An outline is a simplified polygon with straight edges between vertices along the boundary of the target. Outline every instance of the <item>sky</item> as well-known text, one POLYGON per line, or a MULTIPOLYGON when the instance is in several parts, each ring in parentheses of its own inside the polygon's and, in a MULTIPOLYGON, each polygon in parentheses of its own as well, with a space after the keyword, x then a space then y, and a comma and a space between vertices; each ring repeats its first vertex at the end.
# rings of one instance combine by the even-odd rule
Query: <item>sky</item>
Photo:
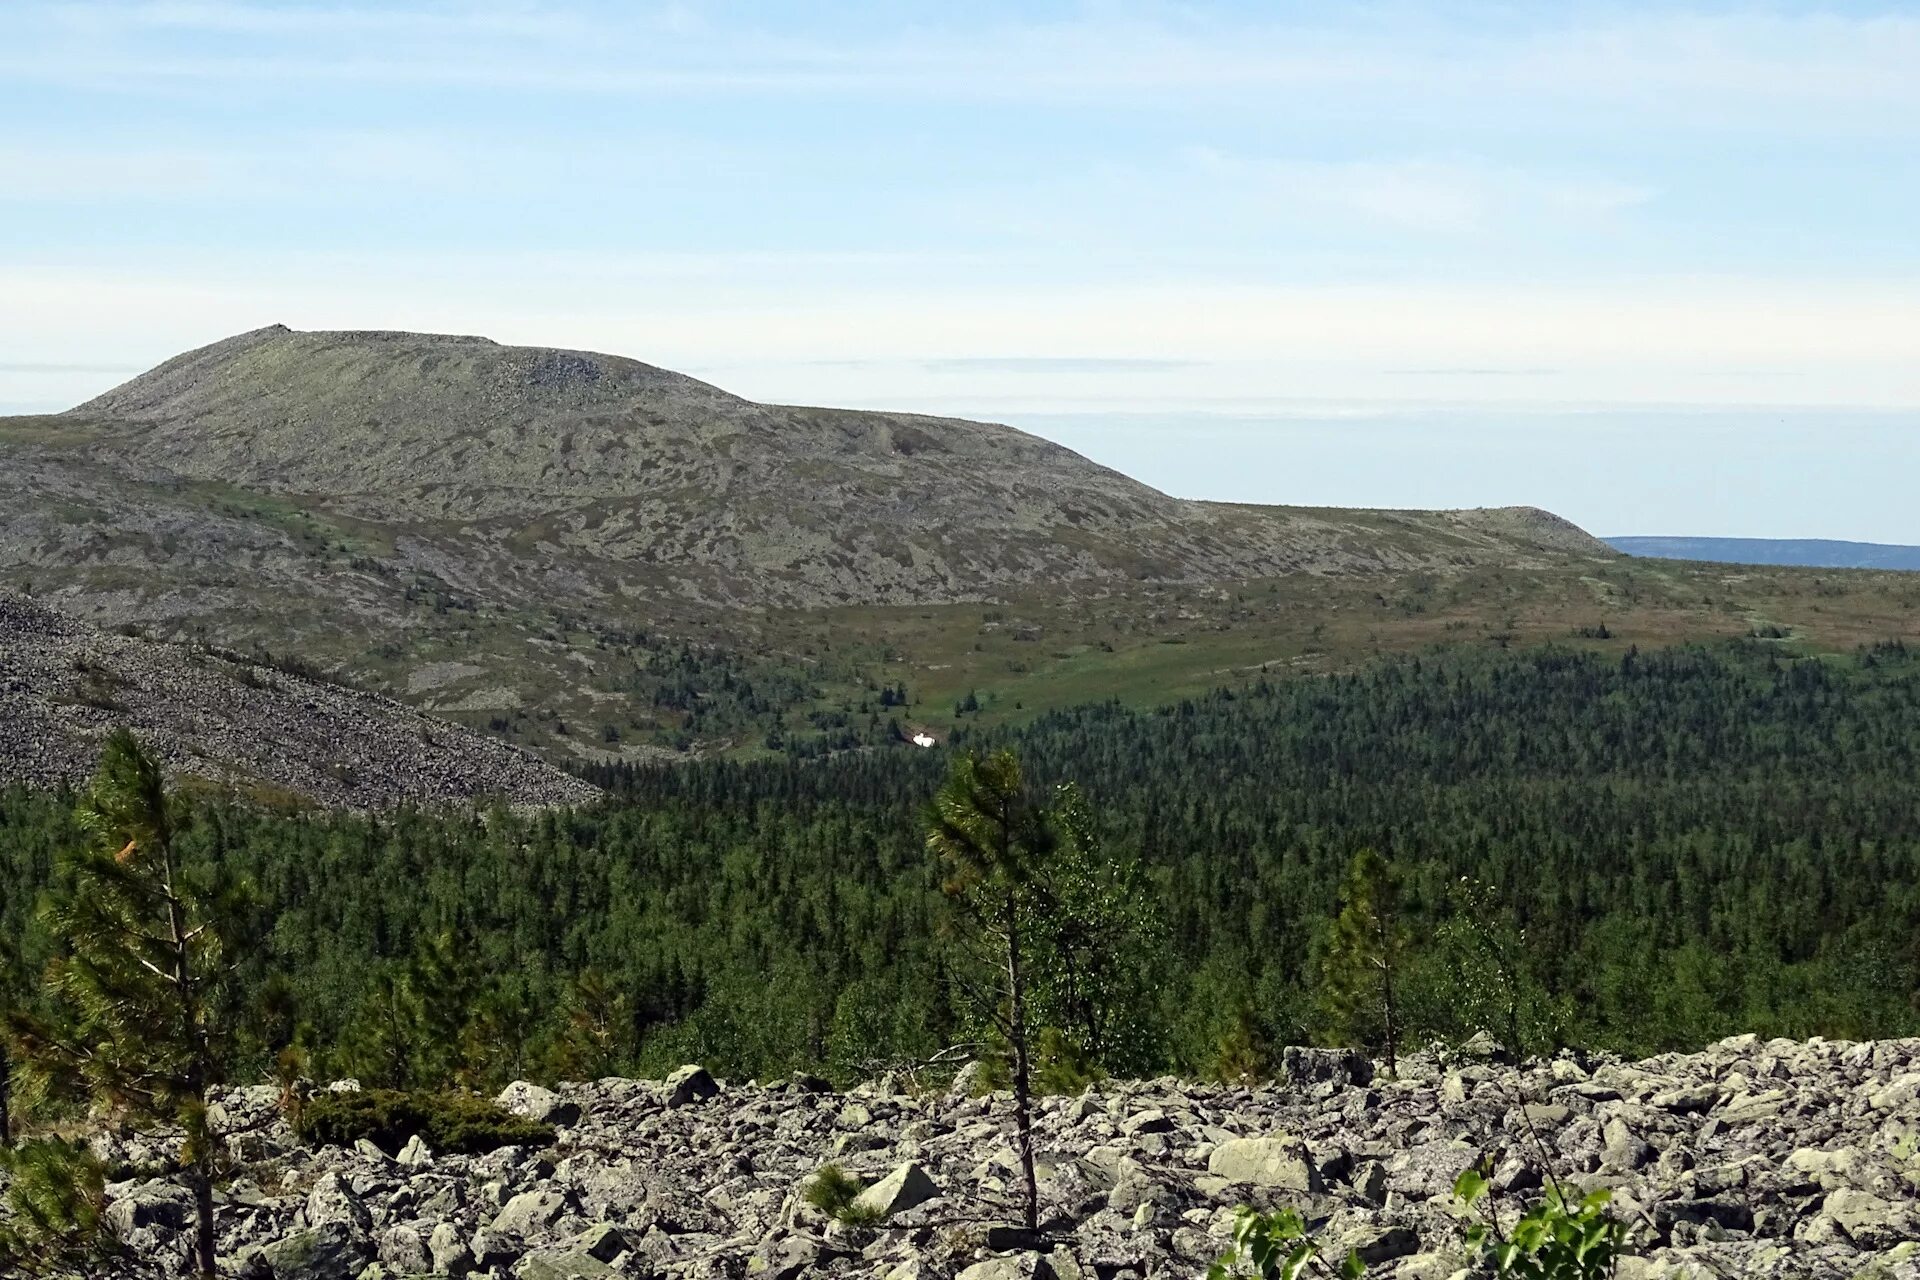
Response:
POLYGON ((617 352, 697 375, 755 399, 927 411, 1011 422, 1182 496, 1257 502, 1397 506, 1546 505, 1598 533, 1920 539, 1920 3, 1006 3, 315 2, 0 0, 0 413, 68 407, 175 352, 253 327, 422 329, 617 352))

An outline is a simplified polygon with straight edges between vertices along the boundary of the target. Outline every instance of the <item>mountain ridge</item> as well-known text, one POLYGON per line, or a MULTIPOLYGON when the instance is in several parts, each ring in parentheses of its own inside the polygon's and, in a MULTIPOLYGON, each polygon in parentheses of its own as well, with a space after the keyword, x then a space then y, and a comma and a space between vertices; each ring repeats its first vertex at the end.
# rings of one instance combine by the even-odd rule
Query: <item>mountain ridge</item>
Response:
MULTIPOLYGON (((1231 584, 1500 573, 1618 564, 1618 554, 1555 515, 1530 508, 1427 512, 1207 503, 1175 498, 1012 426, 914 414, 758 404, 668 369, 602 353, 386 330, 304 332, 273 324, 189 350, 61 414, 0 418, 0 580, 107 628, 136 624, 166 638, 295 658, 416 705, 589 763, 712 738, 715 707, 732 706, 724 746, 781 741, 790 729, 839 734, 853 710, 825 691, 860 689, 902 650, 869 628, 971 603, 1077 611, 1063 623, 1086 638, 1044 652, 999 647, 1040 634, 1031 623, 983 635, 962 652, 1011 675, 1103 645, 1159 643, 1203 613, 1231 614, 1231 584)), ((959 663, 923 660, 921 682, 960 681, 959 663)))
MULTIPOLYGON (((179 475, 328 500, 343 513, 381 521, 542 519, 559 547, 628 566, 663 565, 683 588, 731 603, 803 605, 874 596, 901 603, 985 595, 1008 585, 1141 578, 1192 581, 1421 559, 1418 548, 1325 548, 1341 518, 1325 510, 1265 508, 1177 500, 1059 445, 1003 425, 924 415, 757 404, 670 370, 596 352, 502 345, 483 338, 374 331, 299 332, 272 325, 186 353, 68 412, 65 421, 115 425, 134 459, 179 475), (863 555, 861 566, 832 565, 848 551, 863 555)), ((1432 539, 1455 551, 1611 554, 1572 526, 1531 512, 1379 513, 1402 522, 1430 518, 1432 539)))

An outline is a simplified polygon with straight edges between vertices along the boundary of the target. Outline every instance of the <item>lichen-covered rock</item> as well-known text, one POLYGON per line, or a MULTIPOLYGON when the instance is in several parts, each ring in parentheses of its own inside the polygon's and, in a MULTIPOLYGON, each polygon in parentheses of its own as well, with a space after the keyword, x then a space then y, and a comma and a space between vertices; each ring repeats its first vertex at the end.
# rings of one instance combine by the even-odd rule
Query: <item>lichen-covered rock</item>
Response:
POLYGON ((1235 1183, 1246 1183, 1258 1187, 1308 1192, 1319 1190, 1320 1180, 1303 1143, 1292 1135, 1277 1133, 1261 1137, 1229 1140, 1218 1145, 1208 1159, 1208 1173, 1235 1183))
POLYGON ((261 1256, 271 1280, 356 1280, 368 1260, 363 1238, 355 1234, 344 1221, 332 1220, 314 1229, 299 1232, 265 1247, 261 1256))
POLYGON ((516 1081, 505 1088, 496 1098, 497 1105, 510 1112, 539 1122, 560 1126, 569 1126, 578 1122, 582 1111, 579 1104, 564 1098, 550 1089, 524 1081, 516 1081))
POLYGON ((516 1195, 506 1203, 492 1221, 490 1229, 501 1234, 522 1238, 537 1237, 561 1217, 566 1210, 566 1197, 549 1190, 530 1190, 516 1195))
MULTIPOLYGON (((1853 1044, 1751 1040, 1632 1063, 1599 1056, 1515 1065, 1413 1056, 1367 1086, 1324 1077, 1257 1087, 1172 1081, 1107 1081, 1079 1096, 1036 1098, 1033 1128, 1043 1234, 1022 1231, 1012 1100, 1005 1093, 820 1092, 816 1082, 728 1086, 723 1104, 692 1105, 701 1088, 697 1067, 670 1084, 611 1080, 556 1086, 532 1104, 579 1109, 554 1146, 402 1161, 359 1149, 296 1150, 276 1113, 259 1115, 263 1143, 291 1154, 236 1172, 219 1194, 221 1265, 238 1280, 374 1275, 594 1280, 609 1273, 666 1280, 973 1276, 1102 1280, 1200 1274, 1229 1242, 1237 1204, 1298 1207, 1332 1250, 1356 1249, 1377 1280, 1447 1280, 1465 1263, 1453 1185, 1461 1169, 1484 1161, 1508 1204, 1537 1196, 1545 1165, 1577 1186, 1607 1186, 1640 1251, 1619 1274, 1814 1280, 1919 1276, 1920 1116, 1911 1115, 1904 1081, 1920 1071, 1920 1040, 1853 1044), (868 1188, 858 1199, 881 1220, 855 1228, 806 1207, 801 1189, 831 1159, 868 1188)), ((164 1280, 182 1273, 191 1236, 191 1197, 175 1179, 113 1183, 107 1216, 132 1253, 87 1280, 164 1280)), ((101 1136, 116 1157, 162 1165, 177 1154, 178 1133, 101 1136)), ((248 1099, 221 1097, 224 1115, 249 1113, 248 1099)))
POLYGON ((719 1086, 707 1070, 697 1065, 686 1065, 678 1069, 667 1078, 666 1084, 668 1092, 667 1103, 668 1107, 681 1107, 716 1096, 719 1092, 719 1086))
POLYGON ((888 1217, 916 1207, 940 1195, 940 1189, 917 1162, 907 1162, 894 1169, 885 1177, 859 1194, 854 1203, 859 1208, 888 1217))

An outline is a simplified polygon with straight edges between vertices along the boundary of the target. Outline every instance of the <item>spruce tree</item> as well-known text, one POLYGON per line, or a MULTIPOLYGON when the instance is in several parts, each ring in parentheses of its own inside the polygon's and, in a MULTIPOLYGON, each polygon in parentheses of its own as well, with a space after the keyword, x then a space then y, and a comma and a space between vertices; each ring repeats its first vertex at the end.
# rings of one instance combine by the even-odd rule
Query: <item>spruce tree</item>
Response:
POLYGON ((105 1168, 84 1142, 49 1138, 0 1149, 0 1172, 7 1174, 6 1219, 0 1223, 0 1276, 69 1276, 89 1264, 105 1260, 116 1248, 105 1222, 105 1168))
POLYGON ((1037 870, 1049 854, 1053 839, 1044 815, 1028 794, 1018 760, 1009 751, 1001 751, 983 759, 970 753, 959 758, 926 812, 927 848, 945 865, 945 889, 969 938, 991 950, 1001 971, 991 995, 980 1003, 1011 1050, 1017 1145, 1023 1180, 1025 1225, 1031 1230, 1037 1226, 1038 1197, 1033 1155, 1027 989, 1022 929, 1037 870))
POLYGON ((96 1106, 157 1123, 178 1125, 185 1133, 181 1161, 196 1204, 195 1264, 202 1275, 214 1275, 213 1144, 207 1118, 208 1090, 221 1079, 223 1046, 208 1014, 226 971, 221 923, 233 904, 214 886, 197 885, 185 874, 175 846, 179 803, 167 790, 159 763, 124 729, 111 736, 79 815, 91 841, 69 859, 68 874, 45 908, 46 922, 63 949, 49 969, 50 1018, 15 1020, 28 1076, 41 1090, 91 1099, 96 1106))
POLYGON ((1376 1028, 1384 1042, 1389 1074, 1396 1074, 1399 1033, 1399 994, 1396 988, 1409 940, 1401 915, 1397 877, 1390 862, 1369 847, 1354 855, 1342 886, 1340 910, 1335 920, 1323 978, 1323 999, 1335 1035, 1349 1043, 1367 1040, 1376 1028))

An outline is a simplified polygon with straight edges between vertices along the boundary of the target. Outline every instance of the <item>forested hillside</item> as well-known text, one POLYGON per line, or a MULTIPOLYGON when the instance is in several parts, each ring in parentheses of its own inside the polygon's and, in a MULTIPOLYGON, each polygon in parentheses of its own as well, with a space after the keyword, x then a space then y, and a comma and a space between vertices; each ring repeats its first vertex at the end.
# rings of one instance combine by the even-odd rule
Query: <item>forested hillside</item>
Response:
MULTIPOLYGON (((1375 846, 1398 866, 1409 942, 1404 998, 1409 1036, 1467 1031, 1488 987, 1513 986, 1512 1024, 1529 1040, 1646 1051, 1702 1044, 1725 1034, 1892 1036, 1920 1031, 1914 1000, 1920 961, 1920 655, 1886 646, 1843 661, 1799 660, 1755 643, 1608 657, 1570 651, 1457 653, 1400 660, 1349 676, 1289 679, 1145 714, 1108 706, 1050 715, 1008 737, 1037 783, 1079 782, 1108 855, 1140 862, 1164 929, 1129 943, 1141 1030, 1108 1055, 1116 1072, 1196 1071, 1257 1061, 1276 1046, 1353 1030, 1332 1025, 1321 970, 1343 873, 1357 848, 1375 846)), ((813 763, 714 763, 602 774, 615 798, 593 809, 537 815, 273 816, 232 807, 200 807, 181 840, 195 860, 219 859, 253 883, 236 1016, 260 1061, 297 1039, 320 1069, 394 1081, 588 1075, 702 1059, 735 1076, 814 1068, 849 1076, 891 1057, 923 1057, 968 1034, 963 1004, 949 987, 939 870, 923 849, 921 808, 945 772, 949 752, 900 749, 813 763)), ((13 792, 0 801, 0 936, 24 939, 7 981, 27 1001, 47 948, 31 909, 60 849, 77 841, 68 797, 13 792)))

